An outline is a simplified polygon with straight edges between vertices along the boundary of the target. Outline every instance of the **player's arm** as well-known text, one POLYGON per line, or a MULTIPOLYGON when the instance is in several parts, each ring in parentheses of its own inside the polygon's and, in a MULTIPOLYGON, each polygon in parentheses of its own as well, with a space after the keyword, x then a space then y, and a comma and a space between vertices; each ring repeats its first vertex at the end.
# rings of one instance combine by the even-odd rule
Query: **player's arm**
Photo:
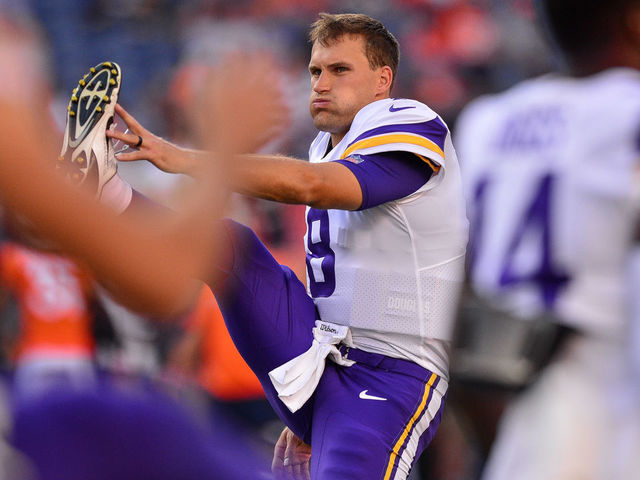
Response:
MULTIPOLYGON (((334 209, 355 210, 374 206, 409 195, 426 183, 440 168, 436 163, 408 152, 385 152, 381 154, 351 156, 344 160, 320 163, 313 163, 289 157, 273 155, 239 155, 227 166, 232 189, 243 194, 284 203, 308 205, 320 209, 334 209)), ((146 159, 165 171, 186 173, 198 176, 204 162, 211 160, 205 153, 180 148, 154 136, 149 148, 119 156, 125 161, 146 159)), ((129 144, 137 140, 136 135, 115 133, 111 135, 129 144)), ((135 132, 137 122, 128 116, 127 125, 135 132)))
POLYGON ((440 168, 436 163, 409 152, 396 151, 369 155, 352 155, 343 160, 320 163, 311 163, 286 157, 268 156, 243 156, 234 163, 233 188, 243 194, 280 202, 305 204, 318 209, 334 209, 355 210, 369 208, 410 195, 428 182, 431 177, 439 172, 440 168))
POLYGON ((237 157, 234 163, 232 174, 232 187, 235 191, 247 195, 283 203, 307 205, 319 209, 332 209, 355 210, 362 205, 362 192, 358 180, 348 168, 336 162, 314 163, 284 156, 245 155, 237 157))
MULTIPOLYGON (((346 167, 334 162, 316 164, 289 157, 274 155, 247 155, 239 155, 227 165, 231 188, 239 193, 259 198, 292 204, 302 204, 322 209, 333 208, 351 210, 358 209, 362 202, 361 192, 357 179, 346 167)), ((115 110, 123 119, 132 133, 127 134, 116 131, 107 132, 108 136, 133 146, 138 142, 138 135, 145 139, 138 151, 120 154, 117 160, 126 161, 148 160, 158 168, 169 173, 184 173, 197 178, 201 175, 203 166, 212 159, 208 152, 183 148, 153 134, 140 125, 125 109, 118 105, 115 110)))
MULTIPOLYGON (((128 217, 118 216, 106 207, 95 203, 92 194, 70 186, 53 173, 52 160, 58 147, 42 141, 42 121, 33 105, 0 97, 0 194, 3 205, 24 215, 37 227, 38 231, 87 264, 104 286, 119 293, 117 300, 131 308, 160 315, 176 313, 189 307, 200 290, 201 283, 195 279, 211 280, 209 267, 219 248, 219 232, 215 231, 212 220, 221 215, 225 205, 225 185, 220 181, 226 178, 225 162, 220 162, 217 170, 209 161, 201 182, 191 189, 183 207, 176 215, 164 216, 149 211, 128 217)), ((277 74, 268 64, 261 64, 259 69, 249 69, 247 62, 229 66, 208 93, 204 110, 214 119, 198 123, 215 133, 214 140, 226 152, 225 159, 236 152, 254 148, 260 144, 262 133, 272 125, 282 125, 286 118, 286 110, 276 89, 264 77, 270 72, 277 74), (238 104, 255 109, 252 117, 241 122, 228 116, 238 104), (250 71, 259 71, 261 75, 250 75, 250 71)))
POLYGON ((347 167, 359 183, 362 194, 362 202, 359 209, 363 210, 406 197, 416 192, 440 172, 441 168, 438 164, 428 158, 405 151, 391 151, 365 155, 356 154, 335 162, 347 167))

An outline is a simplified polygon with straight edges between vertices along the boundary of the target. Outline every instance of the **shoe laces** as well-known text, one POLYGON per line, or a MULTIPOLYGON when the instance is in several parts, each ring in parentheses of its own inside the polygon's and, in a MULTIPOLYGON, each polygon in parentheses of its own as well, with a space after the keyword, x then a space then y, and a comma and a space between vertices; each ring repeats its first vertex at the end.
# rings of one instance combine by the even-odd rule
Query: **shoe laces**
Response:
MULTIPOLYGON (((112 139, 112 146, 114 150, 114 155, 117 155, 126 151, 130 148, 129 145, 125 144, 119 139, 117 139, 114 143, 112 139), (118 151, 118 147, 121 143, 122 145, 118 151)), ((130 132, 130 128, 127 128, 124 132, 124 134, 126 134, 130 132)))

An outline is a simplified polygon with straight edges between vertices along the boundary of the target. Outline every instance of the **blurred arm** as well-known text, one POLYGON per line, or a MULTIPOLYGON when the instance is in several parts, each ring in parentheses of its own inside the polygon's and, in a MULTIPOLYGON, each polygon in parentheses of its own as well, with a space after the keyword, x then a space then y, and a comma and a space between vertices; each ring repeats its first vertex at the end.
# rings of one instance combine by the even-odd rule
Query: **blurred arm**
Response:
MULTIPOLYGON (((5 206, 26 216, 36 227, 39 233, 52 239, 65 250, 86 262, 107 288, 112 284, 119 285, 118 292, 119 300, 131 307, 153 313, 175 313, 190 303, 197 293, 194 277, 202 277, 203 273, 196 257, 206 257, 210 250, 211 230, 200 218, 204 212, 200 201, 192 203, 191 207, 175 218, 160 219, 156 217, 129 219, 119 218, 107 208, 96 203, 86 191, 72 188, 53 172, 53 163, 57 155, 55 146, 39 141, 40 119, 30 105, 14 104, 0 100, 0 193, 5 206), (175 246, 190 244, 190 251, 175 246)), ((201 190, 193 195, 204 200, 206 191, 201 190)))
MULTIPOLYGON (((156 315, 173 315, 191 306, 200 290, 201 283, 196 280, 214 281, 208 267, 218 251, 216 224, 213 220, 220 217, 226 201, 226 187, 223 181, 227 176, 228 161, 203 162, 198 182, 185 199, 184 206, 176 215, 162 215, 152 211, 119 217, 105 207, 94 202, 89 193, 71 187, 53 173, 53 162, 56 157, 56 146, 42 140, 40 109, 26 103, 8 101, 6 96, 0 98, 0 195, 5 206, 26 216, 37 228, 39 233, 52 239, 62 248, 86 263, 103 285, 115 295, 118 301, 131 308, 156 315)), ((230 160, 235 152, 251 150, 260 145, 262 134, 269 126, 283 123, 286 119, 282 100, 276 91, 262 84, 265 73, 274 70, 265 64, 262 69, 247 68, 249 60, 229 64, 205 94, 202 111, 196 122, 197 128, 216 133, 211 138, 220 147, 220 159, 230 160), (234 118, 229 114, 239 105, 254 113, 249 119, 234 118), (261 78, 251 75, 252 71, 261 72, 261 78)))

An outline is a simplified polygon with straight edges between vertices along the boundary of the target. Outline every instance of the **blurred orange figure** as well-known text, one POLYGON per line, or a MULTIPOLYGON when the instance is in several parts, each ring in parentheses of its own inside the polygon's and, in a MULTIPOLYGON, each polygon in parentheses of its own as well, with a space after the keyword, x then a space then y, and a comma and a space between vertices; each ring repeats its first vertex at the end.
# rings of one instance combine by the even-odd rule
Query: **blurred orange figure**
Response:
POLYGON ((91 278, 75 262, 63 256, 34 249, 8 240, 0 248, 0 278, 2 289, 17 300, 19 315, 19 333, 10 349, 10 356, 15 365, 17 386, 33 390, 48 385, 50 380, 66 379, 72 384, 82 383, 93 377, 93 359, 95 344, 91 327, 93 318, 90 306, 92 291, 91 278))
POLYGON ((204 286, 196 307, 194 311, 189 317, 187 324, 187 334, 182 344, 184 349, 195 349, 193 360, 199 360, 193 369, 199 384, 216 398, 223 400, 242 400, 264 398, 263 390, 258 380, 237 351, 227 330, 221 313, 214 296, 208 287, 204 286))

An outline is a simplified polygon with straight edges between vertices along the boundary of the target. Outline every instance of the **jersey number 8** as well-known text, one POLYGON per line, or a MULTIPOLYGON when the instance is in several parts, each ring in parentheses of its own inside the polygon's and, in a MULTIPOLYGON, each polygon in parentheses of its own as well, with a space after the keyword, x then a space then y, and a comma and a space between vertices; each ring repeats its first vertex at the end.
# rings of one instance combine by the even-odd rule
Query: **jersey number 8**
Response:
POLYGON ((335 275, 335 255, 330 246, 330 237, 329 218, 328 211, 309 208, 307 215, 306 263, 309 283, 309 290, 312 297, 327 297, 331 296, 335 289, 336 284, 335 275))

